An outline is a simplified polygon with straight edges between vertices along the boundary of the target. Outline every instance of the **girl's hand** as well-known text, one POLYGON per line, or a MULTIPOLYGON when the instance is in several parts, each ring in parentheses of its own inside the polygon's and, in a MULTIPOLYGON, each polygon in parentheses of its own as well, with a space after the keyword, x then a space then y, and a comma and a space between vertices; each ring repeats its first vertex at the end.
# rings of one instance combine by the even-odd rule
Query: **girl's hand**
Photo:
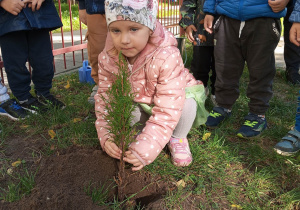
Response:
POLYGON ((135 167, 132 167, 132 171, 136 171, 141 170, 144 166, 140 160, 135 157, 135 155, 133 155, 131 151, 126 151, 125 154, 124 161, 125 161, 133 165, 135 167))
POLYGON ((119 148, 113 141, 108 139, 105 143, 104 145, 104 149, 106 153, 110 156, 114 158, 119 159, 121 158, 121 154, 122 152, 119 148))
POLYGON ((193 25, 191 25, 187 27, 186 30, 187 37, 190 42, 193 42, 194 41, 193 32, 194 30, 196 33, 197 30, 195 26, 193 25))

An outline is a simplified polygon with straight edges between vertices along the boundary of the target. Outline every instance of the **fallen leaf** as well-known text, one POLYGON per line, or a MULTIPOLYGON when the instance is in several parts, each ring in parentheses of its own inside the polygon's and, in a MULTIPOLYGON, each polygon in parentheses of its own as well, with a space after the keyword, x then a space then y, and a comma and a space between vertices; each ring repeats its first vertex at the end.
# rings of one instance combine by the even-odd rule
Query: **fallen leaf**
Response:
POLYGON ((21 125, 20 127, 21 129, 28 128, 30 126, 28 125, 21 125))
POLYGON ((55 145, 51 145, 50 150, 54 151, 53 150, 55 149, 55 145))
POLYGON ((68 79, 67 83, 68 84, 64 86, 65 89, 69 89, 70 88, 70 84, 68 79))
POLYGON ((83 119, 79 118, 74 118, 73 121, 74 123, 79 122, 83 119))
POLYGON ((212 169, 214 169, 214 167, 210 164, 206 164, 212 169))
POLYGON ((21 164, 21 160, 20 160, 13 162, 11 165, 14 167, 16 167, 20 165, 21 164))
POLYGON ((55 135, 56 137, 56 132, 55 134, 54 130, 48 130, 48 133, 52 140, 53 139, 54 139, 55 135))
POLYGON ((184 188, 186 184, 185 181, 181 179, 181 180, 176 183, 176 186, 179 187, 180 187, 180 186, 184 188))
POLYGON ((207 140, 211 135, 210 131, 209 133, 205 133, 202 138, 202 140, 207 140))
POLYGON ((230 206, 233 208, 241 209, 243 208, 239 205, 233 204, 230 206))

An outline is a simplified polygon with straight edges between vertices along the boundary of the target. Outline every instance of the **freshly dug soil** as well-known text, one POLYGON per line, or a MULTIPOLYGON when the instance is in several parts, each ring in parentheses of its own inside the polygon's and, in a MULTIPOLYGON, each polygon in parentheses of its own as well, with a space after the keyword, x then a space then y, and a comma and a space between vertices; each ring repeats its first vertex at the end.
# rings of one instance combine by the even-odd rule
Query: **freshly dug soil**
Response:
MULTIPOLYGON (((85 148, 72 146, 67 149, 56 150, 52 155, 48 156, 40 152, 46 144, 45 140, 38 138, 24 139, 20 137, 13 137, 8 140, 8 145, 5 145, 5 151, 0 158, 10 159, 12 162, 18 159, 26 161, 26 168, 33 173, 37 172, 35 178, 35 185, 30 194, 17 201, 11 203, 2 201, 0 204, 0 209, 90 209, 109 209, 104 205, 98 205, 92 201, 92 197, 86 193, 89 186, 93 189, 98 189, 102 186, 109 191, 108 201, 112 201, 117 195, 117 189, 115 185, 114 178, 117 173, 117 161, 107 155, 98 148, 85 148), (40 155, 32 155, 33 152, 40 155)), ((133 173, 130 169, 126 169, 128 177, 126 181, 125 193, 127 197, 134 195, 131 199, 131 205, 134 206, 139 203, 140 205, 150 209, 164 209, 165 207, 162 197, 166 192, 168 188, 168 183, 160 181, 160 177, 153 177, 149 174, 143 171, 133 173)), ((10 176, 0 177, 0 186, 6 190, 10 176)), ((18 170, 16 167, 12 169, 18 170)))

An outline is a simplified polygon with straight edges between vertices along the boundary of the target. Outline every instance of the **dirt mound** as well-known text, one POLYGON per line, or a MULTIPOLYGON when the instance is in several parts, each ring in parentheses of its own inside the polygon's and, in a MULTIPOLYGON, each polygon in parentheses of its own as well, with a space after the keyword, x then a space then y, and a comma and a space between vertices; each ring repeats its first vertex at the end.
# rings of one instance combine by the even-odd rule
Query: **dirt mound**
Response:
MULTIPOLYGON (((114 185, 113 177, 117 174, 117 162, 98 149, 92 148, 84 148, 73 146, 67 149, 58 151, 54 154, 48 157, 43 157, 35 161, 30 168, 38 169, 35 178, 35 186, 29 195, 19 201, 10 203, 4 202, 0 204, 1 209, 104 209, 108 207, 95 205, 91 198, 86 192, 89 185, 97 189, 102 185, 109 186, 109 199, 112 200, 114 195, 116 195, 117 189, 114 185)), ((167 185, 165 182, 160 182, 158 177, 152 177, 148 174, 144 172, 138 172, 132 173, 130 169, 127 170, 128 178, 128 182, 125 189, 127 197, 134 195, 132 199, 134 203, 139 203, 145 207, 151 203, 159 200, 166 191, 167 185)), ((19 152, 22 158, 29 158, 28 153, 24 150, 28 150, 28 147, 17 147, 23 150, 19 152)), ((10 151, 6 155, 14 154, 18 151, 10 151)))

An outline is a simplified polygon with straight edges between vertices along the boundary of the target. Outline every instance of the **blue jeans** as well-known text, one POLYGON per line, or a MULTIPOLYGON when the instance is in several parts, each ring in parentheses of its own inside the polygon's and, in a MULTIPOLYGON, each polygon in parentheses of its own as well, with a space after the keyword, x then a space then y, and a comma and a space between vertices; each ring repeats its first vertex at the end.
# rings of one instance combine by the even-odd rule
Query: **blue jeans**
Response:
POLYGON ((53 57, 50 39, 49 30, 31 30, 29 31, 17 31, 6 34, 0 37, 0 42, 4 65, 8 80, 9 85, 15 97, 20 101, 26 100, 31 97, 30 91, 31 89, 30 85, 32 80, 35 90, 37 94, 46 97, 50 95, 50 90, 52 87, 52 80, 54 75, 53 62, 53 57), (32 75, 28 70, 25 64, 27 60, 28 60, 32 68, 32 75))

